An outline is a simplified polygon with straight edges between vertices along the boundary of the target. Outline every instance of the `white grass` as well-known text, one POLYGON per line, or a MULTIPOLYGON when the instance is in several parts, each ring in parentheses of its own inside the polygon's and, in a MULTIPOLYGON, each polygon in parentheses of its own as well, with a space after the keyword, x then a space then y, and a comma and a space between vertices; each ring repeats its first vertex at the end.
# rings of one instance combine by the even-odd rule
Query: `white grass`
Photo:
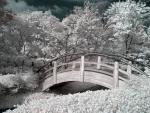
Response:
POLYGON ((96 92, 88 91, 84 93, 73 94, 75 95, 58 96, 54 97, 54 96, 47 98, 47 97, 43 95, 45 97, 40 96, 36 96, 40 98, 35 98, 33 94, 34 99, 31 98, 22 105, 20 106, 16 109, 12 111, 10 110, 5 113, 150 113, 150 87, 150 78, 144 78, 140 79, 136 78, 135 78, 129 82, 129 84, 124 88, 116 89, 112 90, 94 91, 96 92))

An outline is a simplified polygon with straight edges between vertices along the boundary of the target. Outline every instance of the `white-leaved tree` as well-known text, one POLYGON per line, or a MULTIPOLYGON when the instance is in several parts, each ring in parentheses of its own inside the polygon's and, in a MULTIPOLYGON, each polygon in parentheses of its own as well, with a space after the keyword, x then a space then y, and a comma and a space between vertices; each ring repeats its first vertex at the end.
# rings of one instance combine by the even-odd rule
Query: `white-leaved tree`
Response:
POLYGON ((72 42, 75 48, 74 49, 75 52, 103 52, 105 48, 109 42, 110 41, 106 41, 111 37, 111 29, 109 29, 106 25, 105 20, 106 19, 99 15, 98 10, 94 8, 89 4, 87 4, 89 3, 85 4, 84 8, 80 8, 78 7, 74 9, 74 13, 70 15, 64 19, 62 21, 65 26, 67 26, 67 27, 72 35, 72 42))
MULTIPOLYGON (((0 61, 0 68, 4 68, 6 67, 6 68, 10 67, 10 66, 14 68, 14 67, 18 65, 18 64, 15 63, 15 61, 21 54, 21 49, 24 45, 24 41, 29 39, 29 34, 31 33, 29 29, 28 29, 26 25, 22 25, 24 24, 22 23, 14 17, 13 20, 12 20, 6 24, 5 24, 1 26, 0 27, 0 55, 1 53, 0 59, 1 63, 0 61)), ((8 73, 12 73, 12 71, 10 72, 6 72, 8 73)), ((1 70, 2 73, 2 69, 1 70)))
POLYGON ((119 2, 113 3, 110 7, 105 13, 108 19, 108 24, 110 28, 112 28, 114 33, 113 34, 114 38, 112 39, 117 49, 116 48, 117 53, 118 51, 126 55, 132 52, 139 51, 142 46, 141 45, 146 41, 148 37, 145 31, 145 27, 143 21, 144 18, 149 15, 150 11, 150 9, 148 6, 147 8, 145 4, 139 2, 138 4, 137 2, 130 0, 128 0, 124 2, 119 2))
POLYGON ((51 58, 62 54, 62 50, 65 48, 61 46, 65 45, 64 44, 63 39, 64 41, 64 36, 66 31, 65 28, 59 20, 55 17, 51 15, 50 15, 48 11, 43 13, 44 12, 39 11, 35 11, 33 12, 26 12, 19 15, 17 15, 25 21, 25 22, 29 23, 30 27, 36 27, 36 31, 31 35, 35 38, 35 41, 32 42, 32 46, 33 45, 39 48, 42 52, 44 56, 45 57, 49 57, 51 58))

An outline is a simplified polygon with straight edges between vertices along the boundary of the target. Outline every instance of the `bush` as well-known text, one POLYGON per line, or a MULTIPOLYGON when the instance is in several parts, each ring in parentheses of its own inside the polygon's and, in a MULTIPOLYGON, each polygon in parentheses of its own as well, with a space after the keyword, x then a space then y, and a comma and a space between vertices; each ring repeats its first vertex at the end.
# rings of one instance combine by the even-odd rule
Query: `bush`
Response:
POLYGON ((0 73, 4 75, 9 74, 15 74, 17 69, 18 68, 12 67, 3 67, 1 68, 0 69, 0 73))
POLYGON ((10 94, 19 92, 19 91, 24 89, 25 90, 32 91, 30 90, 35 90, 38 86, 38 76, 34 75, 30 70, 30 72, 24 73, 13 74, 9 74, 1 76, 0 77, 0 93, 4 93, 2 92, 1 91, 1 87, 3 91, 4 89, 6 93, 7 91, 7 94, 10 94))

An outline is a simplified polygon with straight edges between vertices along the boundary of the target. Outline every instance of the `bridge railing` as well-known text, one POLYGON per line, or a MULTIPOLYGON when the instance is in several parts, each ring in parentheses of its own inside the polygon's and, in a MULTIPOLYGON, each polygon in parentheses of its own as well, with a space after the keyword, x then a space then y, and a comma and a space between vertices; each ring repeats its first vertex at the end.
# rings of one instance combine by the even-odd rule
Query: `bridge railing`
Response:
MULTIPOLYGON (((134 59, 129 58, 125 56, 120 55, 104 54, 99 53, 95 52, 91 52, 93 53, 78 53, 68 54, 62 55, 58 57, 56 57, 51 60, 43 66, 39 68, 36 72, 38 73, 42 73, 46 71, 53 66, 53 62, 56 61, 59 63, 61 62, 62 63, 66 63, 76 61, 78 58, 79 60, 81 56, 89 57, 89 58, 94 56, 97 57, 95 56, 100 56, 104 58, 104 57, 108 59, 112 59, 119 62, 119 63, 122 62, 126 62, 127 65, 129 61, 132 61, 133 65, 132 63, 132 67, 135 67, 136 69, 137 70, 139 70, 141 73, 142 71, 138 69, 139 67, 147 67, 147 65, 144 65, 138 62, 134 61, 134 59), (137 69, 136 67, 137 64, 138 67, 137 69), (134 64, 135 66, 133 66, 134 64)), ((146 76, 146 73, 142 73, 145 74, 146 76)))

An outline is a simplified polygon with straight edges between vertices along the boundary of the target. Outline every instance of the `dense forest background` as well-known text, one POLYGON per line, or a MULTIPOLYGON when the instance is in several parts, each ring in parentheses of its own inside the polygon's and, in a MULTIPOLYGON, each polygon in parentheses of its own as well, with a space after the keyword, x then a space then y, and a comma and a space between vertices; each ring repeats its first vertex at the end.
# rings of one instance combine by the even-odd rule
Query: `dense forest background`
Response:
POLYGON ((44 59, 44 61, 40 62, 40 67, 47 60, 63 54, 78 52, 90 52, 88 51, 102 52, 116 54, 121 54, 127 56, 135 56, 132 58, 136 59, 141 58, 145 61, 141 61, 142 63, 147 64, 149 56, 150 55, 144 52, 148 52, 147 47, 145 47, 146 43, 149 39, 149 32, 150 20, 149 11, 150 0, 139 0, 133 1, 129 0, 125 1, 111 0, 89 0, 58 0, 60 1, 52 0, 0 0, 1 8, 0 7, 1 15, 0 21, 1 25, 0 32, 1 36, 0 40, 1 54, 0 58, 1 62, 1 73, 5 74, 10 73, 15 73, 13 67, 24 67, 35 66, 34 60, 38 58, 44 59), (125 10, 128 8, 129 10, 125 10))
MULTIPOLYGON (((30 75, 27 77, 21 76, 22 74, 28 72, 32 70, 35 72, 42 66, 52 59, 59 56, 66 54, 76 53, 80 53, 97 52, 107 54, 117 54, 125 56, 139 63, 145 65, 142 67, 144 71, 145 66, 150 66, 150 1, 146 0, 140 0, 136 1, 132 0, 119 1, 115 0, 94 0, 90 1, 78 0, 30 0, 0 0, 0 75, 3 76, 9 74, 15 74, 11 77, 7 76, 8 78, 15 77, 15 79, 10 79, 20 81, 25 84, 33 81, 38 79, 39 75, 35 77, 33 73, 25 75, 30 75), (16 74, 20 77, 16 76, 16 74)), ((29 89, 36 87, 31 85, 29 89)), ((16 82, 19 84, 21 82, 16 82)))

